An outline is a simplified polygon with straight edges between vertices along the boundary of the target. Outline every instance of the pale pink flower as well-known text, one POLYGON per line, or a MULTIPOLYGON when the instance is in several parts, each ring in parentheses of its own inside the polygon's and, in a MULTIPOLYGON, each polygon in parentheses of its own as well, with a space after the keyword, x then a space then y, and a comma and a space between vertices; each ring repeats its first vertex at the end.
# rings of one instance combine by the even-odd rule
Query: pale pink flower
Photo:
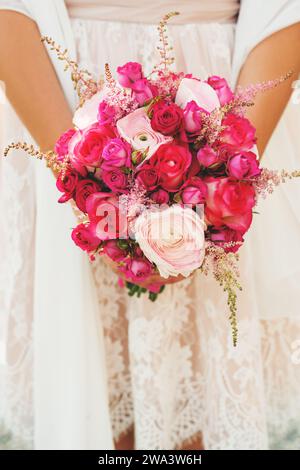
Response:
POLYGON ((190 275, 194 270, 200 267, 203 261, 205 252, 205 237, 204 235, 205 225, 199 214, 188 207, 184 207, 178 204, 175 204, 170 207, 155 209, 146 209, 138 216, 134 224, 134 232, 135 238, 147 259, 156 265, 161 276, 165 278, 172 276, 182 275, 186 277, 190 275))
POLYGON ((189 102, 193 101, 200 107, 209 112, 213 111, 216 108, 220 108, 220 102, 218 96, 216 92, 210 85, 205 82, 190 78, 184 78, 180 84, 177 92, 175 101, 177 105, 184 109, 189 102))
POLYGON ((144 161, 150 158, 157 150, 161 145, 173 141, 172 137, 162 135, 161 133, 157 132, 152 129, 151 122, 147 115, 145 108, 139 108, 123 118, 117 121, 117 128, 119 135, 127 141, 137 151, 146 152, 147 155, 144 161))

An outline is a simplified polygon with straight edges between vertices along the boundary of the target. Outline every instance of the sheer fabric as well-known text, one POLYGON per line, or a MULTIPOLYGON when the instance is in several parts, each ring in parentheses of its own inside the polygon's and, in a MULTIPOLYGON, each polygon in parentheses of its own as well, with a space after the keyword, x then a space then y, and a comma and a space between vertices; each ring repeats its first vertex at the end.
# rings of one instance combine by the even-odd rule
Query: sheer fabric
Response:
MULTIPOLYGON (((299 441, 300 415, 299 394, 300 374, 299 355, 300 321, 296 297, 300 263, 299 236, 299 212, 296 207, 300 188, 290 183, 261 205, 253 227, 241 252, 241 267, 244 290, 239 299, 239 346, 232 349, 225 297, 214 281, 199 274, 174 286, 169 286, 154 305, 145 299, 128 299, 125 292, 118 287, 116 276, 98 260, 91 266, 99 305, 99 325, 103 324, 108 382, 109 406, 113 435, 117 439, 135 425, 136 448, 151 449, 172 449, 202 433, 206 449, 232 449, 297 448, 299 441)), ((6 161, 1 175, 5 190, 3 208, 9 227, 20 227, 19 231, 4 231, 9 249, 4 253, 3 286, 2 298, 7 320, 6 328, 12 345, 7 354, 8 365, 2 367, 9 385, 2 394, 6 427, 27 446, 33 446, 32 390, 39 378, 32 379, 32 298, 34 285, 33 268, 29 261, 34 255, 34 194, 30 191, 37 163, 28 161, 19 154, 6 161)), ((134 23, 126 24, 113 21, 92 21, 73 18, 72 23, 79 62, 98 75, 103 64, 108 61, 112 70, 129 59, 143 62, 146 74, 157 60, 154 45, 157 39, 156 26, 134 23)), ((176 58, 175 67, 205 78, 209 73, 231 77, 235 25, 218 23, 207 24, 170 26, 170 35, 176 58)), ((299 167, 299 142, 296 125, 300 109, 290 104, 266 153, 266 165, 299 167)), ((22 128, 19 123, 8 127, 7 141, 15 140, 22 128)), ((72 433, 72 420, 65 422, 64 433, 72 433)), ((46 396, 44 406, 53 402, 53 398, 46 396)), ((93 397, 94 410, 97 406, 97 398, 93 397)), ((72 318, 68 325, 72 331, 72 318)))

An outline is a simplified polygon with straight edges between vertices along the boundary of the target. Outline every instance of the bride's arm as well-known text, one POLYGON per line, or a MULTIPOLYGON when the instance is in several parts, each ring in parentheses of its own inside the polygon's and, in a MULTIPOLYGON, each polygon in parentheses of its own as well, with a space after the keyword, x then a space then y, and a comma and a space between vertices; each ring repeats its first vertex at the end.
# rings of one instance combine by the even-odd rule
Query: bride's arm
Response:
POLYGON ((16 12, 5 10, 0 10, 0 78, 5 84, 7 96, 20 118, 40 147, 44 150, 50 150, 59 136, 72 125, 72 115, 53 67, 44 46, 40 40, 40 33, 35 22, 26 16, 16 12))
POLYGON ((238 84, 245 86, 249 84, 276 78, 287 73, 288 71, 293 70, 294 72, 293 76, 278 87, 264 93, 259 94, 255 101, 255 106, 248 109, 247 115, 257 129, 257 134, 258 140, 257 144, 260 155, 262 155, 271 136, 282 114, 292 92, 291 84, 297 77, 300 71, 300 23, 296 23, 275 33, 264 40, 255 47, 250 53, 239 75, 238 84))

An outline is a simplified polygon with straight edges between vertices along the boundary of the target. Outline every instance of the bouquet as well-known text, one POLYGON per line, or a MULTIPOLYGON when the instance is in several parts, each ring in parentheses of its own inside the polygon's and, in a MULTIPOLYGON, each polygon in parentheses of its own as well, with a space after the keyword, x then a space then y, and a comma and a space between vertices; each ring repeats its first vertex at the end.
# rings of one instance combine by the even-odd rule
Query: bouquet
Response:
POLYGON ((53 151, 44 153, 25 143, 12 144, 6 150, 5 155, 12 148, 22 148, 33 156, 46 159, 47 163, 57 174, 57 189, 61 194, 58 203, 71 202, 80 221, 71 234, 74 243, 94 260, 97 255, 105 255, 116 263, 130 295, 140 295, 147 292, 151 300, 155 300, 164 287, 163 283, 150 283, 147 288, 140 285, 156 273, 166 279, 170 276, 189 276, 198 268, 205 274, 211 273, 227 294, 234 346, 237 341, 237 292, 241 288, 238 278, 238 252, 251 225, 255 206, 259 195, 265 196, 278 184, 288 178, 299 176, 299 172, 274 172, 261 168, 256 151, 255 127, 244 117, 246 107, 253 105, 255 94, 280 84, 286 77, 232 91, 225 78, 211 76, 204 80, 185 73, 171 71, 172 58, 166 30, 167 21, 176 13, 170 13, 163 18, 158 27, 160 61, 146 78, 140 63, 130 62, 117 68, 117 79, 113 78, 109 65, 105 64, 105 75, 98 82, 85 70, 81 70, 50 37, 42 38, 57 54, 71 72, 80 101, 73 120, 74 127, 66 131, 58 140, 53 151))

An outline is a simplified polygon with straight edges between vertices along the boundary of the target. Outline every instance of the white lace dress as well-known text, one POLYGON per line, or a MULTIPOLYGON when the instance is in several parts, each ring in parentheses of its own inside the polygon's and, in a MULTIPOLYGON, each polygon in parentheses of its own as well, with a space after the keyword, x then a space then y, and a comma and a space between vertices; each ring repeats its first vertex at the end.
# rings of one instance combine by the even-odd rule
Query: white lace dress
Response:
MULTIPOLYGON (((264 204, 241 253, 241 268, 244 291, 239 298, 239 340, 237 348, 233 349, 225 295, 213 280, 197 273, 191 278, 167 288, 155 303, 142 299, 129 299, 125 291, 118 287, 116 275, 98 259, 92 267, 104 330, 107 367, 110 415, 115 440, 134 427, 136 449, 171 449, 202 435, 205 449, 261 449, 275 447, 297 446, 300 438, 300 407, 299 400, 300 366, 297 361, 300 333, 300 320, 297 310, 297 283, 300 279, 299 266, 293 273, 296 285, 290 285, 292 257, 300 259, 300 250, 295 246, 293 253, 286 247, 292 238, 287 237, 276 247, 278 225, 287 224, 296 241, 299 234, 299 224, 292 212, 297 188, 293 185, 293 194, 288 201, 285 190, 264 204), (269 223, 272 250, 263 244, 261 234, 266 232, 266 219, 269 223), (274 272, 278 272, 278 285, 274 284, 274 272), (283 212, 276 220, 281 205, 283 212), (259 261, 253 257, 254 249, 257 254, 259 261), (267 264, 273 259, 272 269, 267 264), (291 212, 286 214, 287 205, 291 212)), ((173 9, 168 2, 151 2, 152 9, 133 16, 134 22, 122 21, 122 12, 129 3, 135 13, 140 2, 118 2, 118 17, 112 5, 101 11, 93 9, 93 20, 83 2, 69 1, 68 5, 80 64, 97 74, 102 73, 104 63, 108 61, 112 70, 129 60, 142 62, 146 74, 157 61, 155 46, 157 42, 156 17, 173 9)), ((170 36, 176 59, 174 67, 205 79, 210 73, 230 78, 235 27, 234 18, 238 10, 238 2, 233 0, 212 2, 181 1, 179 8, 182 13, 180 24, 170 26, 170 36), (192 13, 193 24, 188 15, 192 13)), ((291 135, 295 133, 293 109, 288 111, 266 155, 266 163, 272 162, 272 166, 295 166, 297 149, 291 135), (283 144, 283 134, 289 146, 288 165, 281 161, 279 149, 283 144)), ((30 312, 30 296, 25 296, 32 288, 32 267, 28 258, 33 242, 28 239, 27 256, 15 262, 15 277, 21 269, 26 270, 28 283, 19 294, 23 312, 30 312)), ((30 336, 30 319, 23 316, 23 322, 17 321, 18 333, 21 338, 30 336)), ((30 347, 19 360, 30 364, 30 347)), ((28 396, 24 398, 27 410, 31 394, 28 388, 28 396)), ((28 181, 23 181, 22 191, 26 191, 28 181)), ((21 417, 25 423, 30 420, 30 415, 21 417)), ((12 286, 15 279, 11 278, 7 285, 12 286)))

